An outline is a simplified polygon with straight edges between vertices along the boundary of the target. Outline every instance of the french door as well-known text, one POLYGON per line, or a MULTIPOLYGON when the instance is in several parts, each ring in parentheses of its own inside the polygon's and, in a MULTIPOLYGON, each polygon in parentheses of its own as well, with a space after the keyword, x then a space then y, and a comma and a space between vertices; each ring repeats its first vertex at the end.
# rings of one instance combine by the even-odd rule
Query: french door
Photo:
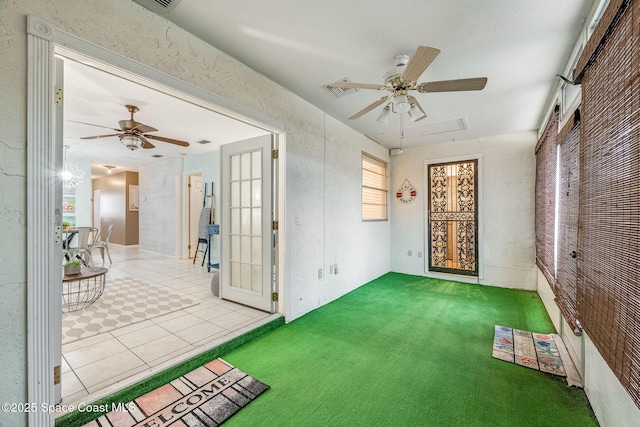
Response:
POLYGON ((428 194, 429 199, 427 219, 428 239, 428 262, 427 271, 450 273, 474 276, 478 276, 478 233, 477 184, 477 159, 457 162, 436 164, 429 164, 427 170, 428 194))
POLYGON ((221 146, 222 213, 220 235, 221 241, 220 284, 222 298, 273 313, 272 295, 274 258, 273 253, 275 235, 272 229, 273 209, 272 147, 274 136, 268 135, 221 146))

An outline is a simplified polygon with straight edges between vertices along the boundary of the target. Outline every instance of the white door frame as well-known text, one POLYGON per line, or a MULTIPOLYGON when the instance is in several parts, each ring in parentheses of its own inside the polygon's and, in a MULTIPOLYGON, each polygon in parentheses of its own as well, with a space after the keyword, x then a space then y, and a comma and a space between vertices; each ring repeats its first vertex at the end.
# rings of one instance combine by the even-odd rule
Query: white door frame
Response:
MULTIPOLYGON (((53 286, 43 286, 60 275, 60 255, 56 243, 61 237, 55 233, 56 227, 61 225, 61 215, 58 219, 55 214, 55 178, 54 117, 55 77, 54 58, 57 53, 140 83, 279 135, 282 153, 285 145, 285 124, 152 68, 56 28, 50 23, 33 16, 28 16, 27 25, 28 54, 27 101, 27 325, 27 401, 39 406, 55 404, 54 373, 57 365, 52 350, 56 334, 60 334, 62 330, 55 330, 55 316, 61 312, 61 299, 53 286)), ((28 425, 52 425, 55 418, 54 411, 37 411, 28 413, 28 425)), ((285 249, 282 243, 278 259, 281 266, 285 264, 285 249)), ((283 274, 277 286, 280 292, 284 293, 283 274)), ((280 182, 285 182, 284 172, 286 168, 280 168, 280 182)), ((285 308, 281 302, 276 309, 284 315, 285 308)), ((279 198, 280 207, 284 206, 284 191, 279 198)))

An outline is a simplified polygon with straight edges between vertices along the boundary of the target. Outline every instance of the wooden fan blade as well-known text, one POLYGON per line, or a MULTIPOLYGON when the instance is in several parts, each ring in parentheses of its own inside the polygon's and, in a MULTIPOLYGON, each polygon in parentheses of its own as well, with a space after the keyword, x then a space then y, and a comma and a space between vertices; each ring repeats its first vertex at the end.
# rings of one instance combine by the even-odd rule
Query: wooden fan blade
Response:
POLYGON ((374 102, 368 106, 349 117, 349 119, 356 119, 360 117, 379 106, 385 102, 389 97, 390 96, 385 96, 374 102))
POLYGON ((141 147, 144 149, 151 149, 156 147, 148 141, 144 136, 140 135, 138 135, 138 137, 141 141, 142 142, 141 147))
POLYGON ((117 136, 120 134, 109 134, 107 135, 102 135, 86 137, 79 138, 81 139, 85 139, 87 140, 104 138, 117 136))
POLYGON ((71 120, 67 120, 67 121, 77 123, 83 124, 96 127, 99 127, 112 130, 119 132, 120 132, 123 130, 110 127, 103 126, 89 123, 71 120))
POLYGON ((415 82, 437 56, 440 52, 440 50, 435 48, 424 46, 419 46, 407 65, 401 77, 407 82, 415 82))
POLYGON ((482 77, 480 78, 475 78, 451 80, 432 82, 418 84, 417 88, 418 92, 424 93, 429 92, 439 92, 462 91, 482 90, 485 86, 487 82, 487 77, 482 77))
POLYGON ((144 137, 155 140, 157 140, 185 147, 189 147, 189 143, 187 142, 169 138, 153 135, 146 135, 145 133, 144 137))
POLYGON ((134 120, 119 120, 119 124, 123 130, 136 130, 142 133, 153 132, 158 131, 158 130, 150 126, 141 123, 134 120))
POLYGON ((386 86, 378 84, 357 83, 351 82, 337 81, 330 84, 329 86, 333 87, 342 88, 367 89, 381 90, 386 88, 386 86))

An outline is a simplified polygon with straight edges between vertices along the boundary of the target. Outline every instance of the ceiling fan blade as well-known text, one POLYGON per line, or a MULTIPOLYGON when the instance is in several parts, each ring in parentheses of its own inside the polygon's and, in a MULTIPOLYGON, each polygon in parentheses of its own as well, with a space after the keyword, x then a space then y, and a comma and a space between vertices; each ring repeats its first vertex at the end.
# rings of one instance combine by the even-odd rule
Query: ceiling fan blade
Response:
POLYGON ((82 137, 79 139, 84 139, 88 140, 93 139, 97 139, 111 137, 117 136, 120 134, 110 134, 106 135, 102 135, 86 137, 82 137))
POLYGON ((487 77, 482 77, 478 78, 474 78, 451 80, 432 82, 418 84, 417 88, 418 92, 424 93, 429 92, 465 91, 482 90, 485 86, 487 82, 487 77))
POLYGON ((356 119, 360 117, 379 106, 385 102, 389 97, 390 96, 385 96, 374 102, 368 106, 349 117, 349 119, 356 119))
POLYGON ((158 130, 150 126, 141 123, 134 120, 119 120, 119 124, 123 130, 137 130, 141 132, 141 133, 154 132, 158 130))
POLYGON ((144 136, 140 135, 138 135, 138 136, 142 143, 141 146, 144 149, 148 149, 155 148, 155 146, 148 141, 144 136))
POLYGON ((328 86, 339 88, 345 88, 364 89, 368 89, 381 90, 386 88, 386 86, 378 84, 356 83, 352 82, 336 81, 328 86))
POLYGON ((407 65, 402 75, 403 80, 407 82, 415 82, 437 56, 440 52, 440 50, 435 48, 424 46, 419 46, 407 65))
POLYGON ((71 120, 67 120, 67 121, 76 123, 83 124, 96 127, 99 127, 112 130, 119 132, 120 132, 123 130, 110 127, 103 126, 89 123, 71 120))
POLYGON ((166 142, 185 147, 189 147, 189 143, 187 142, 169 138, 153 135, 143 135, 144 137, 155 140, 166 142))

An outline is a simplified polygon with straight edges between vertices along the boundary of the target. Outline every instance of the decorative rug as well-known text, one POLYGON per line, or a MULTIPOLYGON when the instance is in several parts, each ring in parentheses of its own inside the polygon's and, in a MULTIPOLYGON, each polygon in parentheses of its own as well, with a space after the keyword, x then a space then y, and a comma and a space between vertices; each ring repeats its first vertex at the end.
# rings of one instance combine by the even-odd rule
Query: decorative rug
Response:
POLYGON ((239 370, 222 359, 216 359, 163 386, 127 403, 112 405, 112 411, 85 425, 85 427, 139 427, 148 426, 159 427, 172 426, 176 427, 217 426, 221 424, 264 392, 269 389, 269 386, 239 370))
POLYGON ((84 309, 62 314, 62 343, 65 344, 163 315, 199 304, 196 300, 179 293, 130 277, 107 279, 102 296, 92 305, 84 309))
POLYGON ((505 361, 559 376, 567 376, 558 346, 552 334, 542 334, 496 325, 495 328, 492 357, 505 361))

